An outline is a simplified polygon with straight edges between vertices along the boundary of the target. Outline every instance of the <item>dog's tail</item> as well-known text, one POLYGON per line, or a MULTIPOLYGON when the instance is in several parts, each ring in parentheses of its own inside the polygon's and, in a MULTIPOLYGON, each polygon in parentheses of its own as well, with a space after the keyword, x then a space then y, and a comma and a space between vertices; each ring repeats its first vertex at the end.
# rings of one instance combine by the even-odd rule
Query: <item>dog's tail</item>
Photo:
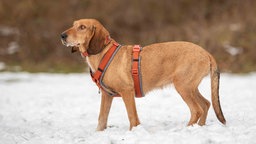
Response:
POLYGON ((210 58, 210 69, 211 85, 211 96, 213 108, 218 119, 221 123, 226 124, 226 120, 225 119, 220 105, 219 94, 219 83, 220 75, 217 64, 215 60, 211 55, 210 58))

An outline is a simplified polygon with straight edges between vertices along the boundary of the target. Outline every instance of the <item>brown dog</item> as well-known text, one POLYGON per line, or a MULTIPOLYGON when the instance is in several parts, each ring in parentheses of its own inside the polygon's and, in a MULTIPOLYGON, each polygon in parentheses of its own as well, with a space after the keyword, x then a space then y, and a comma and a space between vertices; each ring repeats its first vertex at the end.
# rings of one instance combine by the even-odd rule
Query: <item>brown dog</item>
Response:
MULTIPOLYGON (((163 43, 158 43, 149 45, 144 47, 140 54, 141 58, 141 70, 143 90, 146 93, 154 89, 161 88, 172 83, 190 109, 191 117, 187 125, 192 125, 197 123, 200 125, 205 125, 208 111, 210 104, 200 93, 198 89, 199 84, 203 78, 210 73, 211 81, 211 95, 213 107, 216 115, 220 122, 225 124, 226 122, 221 109, 219 99, 219 73, 215 59, 209 53, 199 46, 188 42, 167 42, 163 43)), ((64 45, 72 48, 72 52, 79 50, 82 53, 86 52, 90 55, 85 58, 93 73, 97 69, 102 58, 107 51, 108 51, 115 41, 114 39, 110 38, 109 33, 97 20, 91 19, 82 19, 74 22, 73 26, 61 34, 61 39, 64 45), (106 39, 110 39, 110 42, 106 43, 106 39)), ((121 96, 125 104, 130 123, 130 129, 140 124, 136 109, 135 99, 134 97, 135 93, 133 79, 131 74, 132 52, 133 45, 126 45, 121 47, 110 64, 104 76, 103 80, 106 85, 121 96)), ((107 120, 113 97, 102 91, 102 96, 100 112, 98 122, 97 130, 104 130, 107 125, 107 120)))

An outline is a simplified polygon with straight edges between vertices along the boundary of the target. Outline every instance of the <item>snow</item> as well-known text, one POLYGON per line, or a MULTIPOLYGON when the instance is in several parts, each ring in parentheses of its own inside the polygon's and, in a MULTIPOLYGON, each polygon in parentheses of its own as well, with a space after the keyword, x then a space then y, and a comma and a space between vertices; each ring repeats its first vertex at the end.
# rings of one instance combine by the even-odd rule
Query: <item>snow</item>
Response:
MULTIPOLYGON (((129 124, 125 108, 121 98, 115 98, 110 113, 108 127, 104 132, 96 132, 97 121, 100 102, 100 96, 96 87, 88 74, 53 74, 41 73, 37 74, 23 73, 14 73, 4 72, 0 74, 0 144, 101 144, 165 144, 169 143, 186 144, 241 144, 255 144, 256 130, 256 94, 255 90, 256 82, 256 73, 252 73, 247 75, 221 74, 220 99, 223 111, 227 121, 226 127, 218 121, 211 107, 209 113, 206 126, 199 126, 197 125, 186 127, 190 115, 188 107, 177 93, 172 86, 163 89, 154 91, 148 94, 144 98, 136 99, 138 114, 142 124, 129 131, 129 124)), ((210 82, 209 77, 206 77, 200 86, 201 93, 208 99, 210 99, 210 82)))

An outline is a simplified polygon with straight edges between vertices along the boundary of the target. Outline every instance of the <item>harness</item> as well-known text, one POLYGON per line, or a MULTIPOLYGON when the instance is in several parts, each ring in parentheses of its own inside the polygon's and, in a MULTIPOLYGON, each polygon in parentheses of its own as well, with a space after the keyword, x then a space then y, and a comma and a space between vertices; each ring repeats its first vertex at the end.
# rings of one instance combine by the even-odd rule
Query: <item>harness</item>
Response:
MULTIPOLYGON (((91 77, 98 87, 107 93, 108 95, 116 97, 120 97, 121 96, 106 86, 103 82, 103 78, 106 71, 111 62, 118 51, 122 46, 121 45, 117 43, 113 43, 113 45, 107 52, 103 57, 99 65, 97 70, 93 73, 91 69, 90 70, 91 77)), ((140 56, 140 52, 142 49, 143 48, 138 45, 135 45, 133 48, 133 55, 132 60, 131 73, 133 78, 134 84, 135 93, 135 97, 139 98, 144 96, 143 90, 142 87, 142 81, 140 67, 141 58, 140 56)), ((82 53, 83 56, 88 56, 88 54, 84 54, 82 53)))
POLYGON ((140 52, 142 49, 143 48, 138 45, 136 45, 133 47, 133 51, 132 66, 132 74, 133 78, 136 97, 143 97, 144 95, 142 87, 141 67, 140 66, 141 61, 140 52))

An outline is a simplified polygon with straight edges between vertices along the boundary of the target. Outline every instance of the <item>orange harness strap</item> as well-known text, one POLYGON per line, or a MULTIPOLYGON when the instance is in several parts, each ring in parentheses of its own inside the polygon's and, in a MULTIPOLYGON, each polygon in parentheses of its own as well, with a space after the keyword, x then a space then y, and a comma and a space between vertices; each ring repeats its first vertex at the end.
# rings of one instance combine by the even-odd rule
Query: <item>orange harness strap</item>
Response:
MULTIPOLYGON (((94 81, 99 88, 100 89, 104 90, 107 93, 112 96, 121 96, 113 92, 108 92, 106 86, 104 86, 103 82, 102 82, 104 74, 108 66, 108 65, 115 54, 116 50, 118 50, 119 44, 118 43, 114 43, 113 45, 107 52, 102 59, 96 72, 92 73, 91 69, 90 71, 92 80, 94 81)), ((139 53, 140 55, 141 48, 139 45, 135 45, 133 49, 132 70, 132 75, 134 83, 135 95, 135 97, 139 98, 144 96, 142 89, 142 84, 140 70, 140 58, 139 53)))
POLYGON ((135 45, 133 48, 133 52, 132 67, 132 75, 134 83, 135 95, 138 98, 140 98, 144 96, 142 88, 142 83, 140 69, 140 55, 141 47, 139 45, 135 45))
POLYGON ((102 89, 103 88, 101 84, 101 80, 100 82, 102 75, 102 74, 105 70, 108 63, 112 57, 116 50, 119 45, 118 43, 114 43, 113 45, 107 52, 102 59, 97 70, 95 71, 97 72, 92 73, 91 69, 90 71, 92 80, 94 81, 99 88, 100 89, 102 89))

